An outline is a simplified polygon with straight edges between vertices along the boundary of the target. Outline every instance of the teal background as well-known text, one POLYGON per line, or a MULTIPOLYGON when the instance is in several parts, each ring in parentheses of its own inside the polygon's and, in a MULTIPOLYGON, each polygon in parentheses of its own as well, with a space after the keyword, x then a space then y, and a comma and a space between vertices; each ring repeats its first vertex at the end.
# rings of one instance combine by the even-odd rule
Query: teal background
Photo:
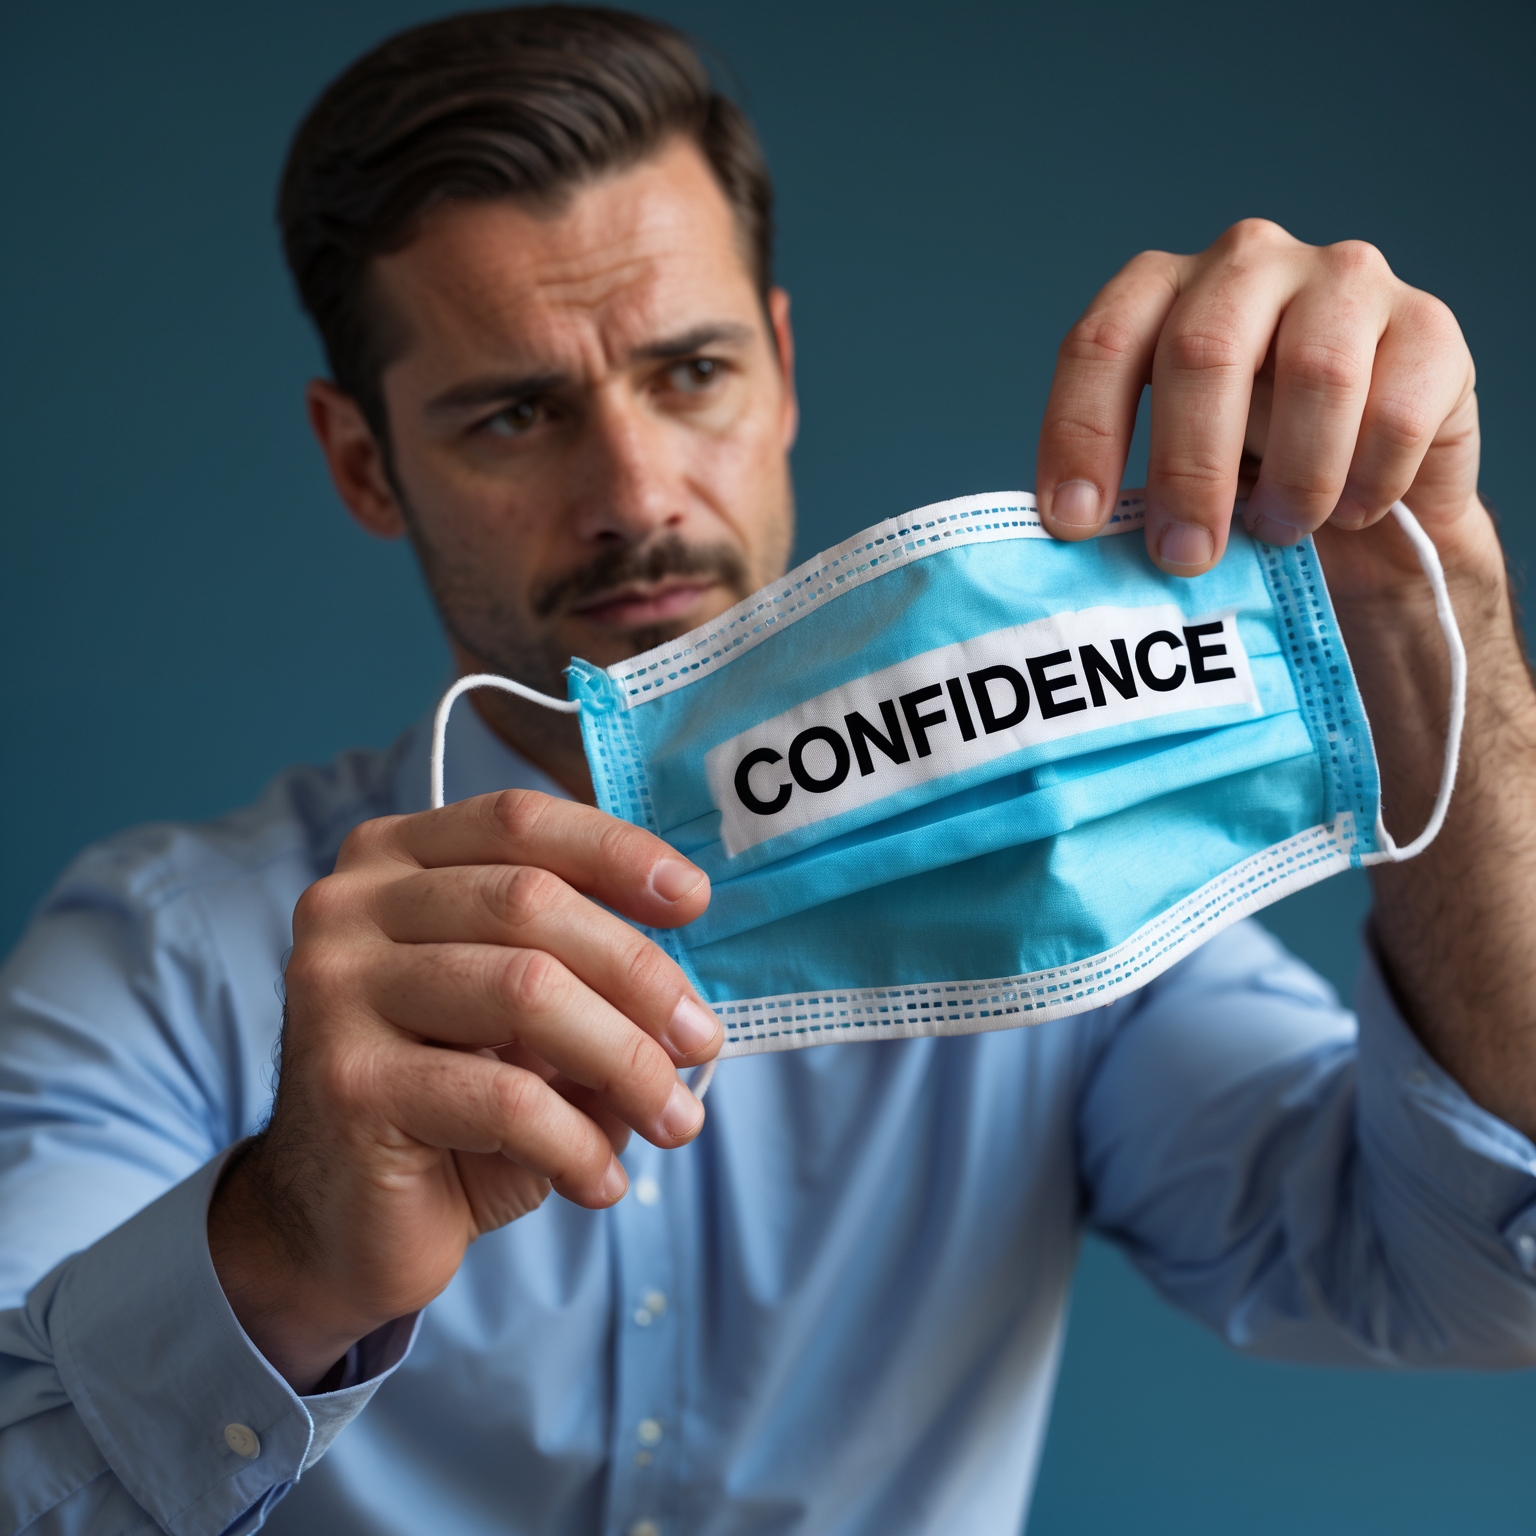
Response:
MULTIPOLYGON (((282 764, 388 738, 428 704, 447 662, 404 550, 368 542, 337 511, 302 420, 298 390, 317 359, 280 267, 269 207, 288 132, 323 81, 384 32, 446 8, 407 0, 143 0, 135 6, 13 0, 0 13, 0 359, 0 645, 6 749, 0 756, 0 935, 8 941, 45 885, 80 844, 137 819, 207 815, 249 799, 282 764)), ((1032 484, 1033 444, 1058 339, 1101 282, 1138 248, 1198 249, 1238 216, 1265 214, 1315 242, 1357 235, 1380 244, 1400 274, 1452 304, 1478 357, 1486 479, 1518 566, 1533 550, 1523 491, 1533 406, 1531 269, 1536 11, 1522 4, 1064 5, 663 1, 660 13, 702 34, 732 66, 781 184, 781 274, 795 296, 805 426, 795 463, 804 520, 797 559, 885 516, 957 493, 1032 484)), ((1078 1283, 1061 1391, 1029 1533, 1532 1532, 1536 1378, 1370 1378, 1244 1363, 1162 1305, 1109 1251, 1090 1243, 1078 1283)), ((1352 977, 1364 882, 1344 876, 1275 910, 1271 924, 1343 987, 1352 977)))

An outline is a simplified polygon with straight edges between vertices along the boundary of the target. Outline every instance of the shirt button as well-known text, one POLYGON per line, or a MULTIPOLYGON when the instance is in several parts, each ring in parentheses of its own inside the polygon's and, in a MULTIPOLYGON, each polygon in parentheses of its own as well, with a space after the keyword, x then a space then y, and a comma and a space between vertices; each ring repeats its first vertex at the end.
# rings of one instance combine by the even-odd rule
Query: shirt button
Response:
POLYGON ((641 1419, 637 1427, 637 1436, 641 1444, 648 1447, 655 1446, 663 1437, 663 1426, 659 1420, 652 1418, 641 1419))
POLYGON ((1529 1233, 1520 1234, 1516 1242, 1516 1248, 1523 1262, 1529 1267, 1536 1259, 1536 1237, 1529 1233))
POLYGON ((249 1426, 239 1423, 232 1423, 224 1427, 223 1436, 228 1448, 245 1459, 254 1459, 259 1456, 261 1448, 259 1438, 249 1426))
POLYGON ((634 1323, 641 1327, 648 1327, 654 1320, 652 1312, 644 1306, 636 1309, 632 1315, 634 1323))
POLYGON ((642 1307, 654 1316, 660 1316, 665 1312, 667 1305, 666 1295, 655 1288, 645 1293, 642 1299, 642 1307))
POLYGON ((660 1197, 660 1190, 657 1181, 649 1175, 643 1175, 635 1181, 634 1190, 636 1198, 641 1205, 649 1207, 657 1204, 660 1197))
POLYGON ((1408 1082, 1415 1087, 1422 1087, 1429 1081, 1427 1073, 1419 1069, 1415 1069, 1408 1074, 1408 1082))
POLYGON ((628 1527, 626 1536, 661 1536, 660 1527, 655 1521, 648 1519, 643 1519, 633 1523, 628 1527))

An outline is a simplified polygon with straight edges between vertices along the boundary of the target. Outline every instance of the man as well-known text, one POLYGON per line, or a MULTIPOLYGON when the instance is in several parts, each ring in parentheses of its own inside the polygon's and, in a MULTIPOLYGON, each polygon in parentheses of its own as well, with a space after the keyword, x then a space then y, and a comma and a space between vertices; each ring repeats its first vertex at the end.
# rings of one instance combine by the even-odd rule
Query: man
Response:
MULTIPOLYGON (((1251 222, 1196 257, 1145 254, 1113 279, 1063 344, 1038 455, 1039 501, 1056 536, 1092 538, 1117 490, 1141 387, 1154 385, 1148 547, 1165 571, 1196 575, 1220 560, 1235 495, 1257 537, 1284 544, 1315 531, 1375 732, 1394 830, 1417 831, 1439 772, 1447 666, 1418 564, 1384 511, 1404 495, 1440 549, 1471 659, 1466 756, 1445 832, 1419 861, 1380 871, 1358 1023, 1256 927, 1234 928, 1129 1000, 1075 1019, 994 1035, 827 1048, 731 1061, 702 1107, 678 1074, 719 1051, 721 1027, 670 960, 626 922, 684 925, 709 904, 703 874, 656 838, 598 813, 572 723, 490 694, 455 720, 447 808, 426 811, 426 739, 283 776, 256 807, 209 827, 147 829, 85 854, 54 891, 4 973, 5 1301, 0 1327, 0 1500, 11 1529, 332 1532, 1016 1531, 1035 1468, 1080 1222, 1121 1239, 1160 1288, 1245 1349, 1305 1360, 1498 1367, 1536 1364, 1536 960, 1536 710, 1494 531, 1476 496, 1478 442, 1472 365, 1451 315, 1358 244, 1315 249, 1251 222), (281 1080, 267 1115, 282 973, 281 1080)), ((414 541, 462 672, 495 670, 552 693, 571 654, 607 665, 707 620, 783 570, 792 535, 788 452, 797 426, 788 297, 771 282, 771 192, 752 133, 675 33, 622 13, 555 9, 487 13, 436 23, 383 44, 327 91, 294 142, 280 204, 288 256, 333 368, 307 401, 341 498, 365 529, 414 541)))

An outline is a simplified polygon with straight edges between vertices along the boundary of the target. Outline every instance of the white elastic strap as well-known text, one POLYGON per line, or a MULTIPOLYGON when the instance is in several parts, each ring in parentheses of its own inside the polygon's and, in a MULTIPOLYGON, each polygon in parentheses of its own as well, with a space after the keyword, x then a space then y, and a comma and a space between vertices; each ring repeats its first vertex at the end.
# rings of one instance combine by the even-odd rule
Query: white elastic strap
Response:
POLYGON ((1440 785, 1430 818, 1419 836, 1400 849, 1386 829, 1379 809, 1375 832, 1380 851, 1361 856, 1362 865, 1403 862, 1418 855, 1432 843, 1440 831, 1449 806, 1458 765, 1466 702, 1466 655, 1448 593, 1443 569, 1436 548, 1408 507, 1400 500, 1390 508, 1413 546, 1434 594, 1437 618, 1447 646, 1451 672, 1450 709, 1440 785))
POLYGON ((579 703, 546 695, 513 680, 495 674, 471 674, 460 678, 444 693, 435 713, 430 767, 432 808, 442 808, 444 804, 444 763, 446 730, 452 706, 461 695, 474 689, 488 687, 501 690, 560 713, 573 714, 579 712, 579 703))

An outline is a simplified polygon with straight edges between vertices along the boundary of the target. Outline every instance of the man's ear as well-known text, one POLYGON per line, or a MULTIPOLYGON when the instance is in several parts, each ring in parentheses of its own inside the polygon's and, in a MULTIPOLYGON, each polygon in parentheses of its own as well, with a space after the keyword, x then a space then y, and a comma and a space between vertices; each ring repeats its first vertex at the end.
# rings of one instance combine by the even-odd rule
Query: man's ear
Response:
POLYGON ((798 404, 794 372, 794 343, 790 317, 790 298, 786 290, 776 287, 769 291, 768 308, 779 365, 785 388, 783 423, 785 452, 793 447, 798 431, 798 404))
POLYGON ((310 424, 324 454, 335 488, 352 517, 369 533, 384 539, 400 538, 406 531, 406 522, 384 466, 383 453, 357 402, 329 380, 314 379, 306 386, 305 399, 310 424))

